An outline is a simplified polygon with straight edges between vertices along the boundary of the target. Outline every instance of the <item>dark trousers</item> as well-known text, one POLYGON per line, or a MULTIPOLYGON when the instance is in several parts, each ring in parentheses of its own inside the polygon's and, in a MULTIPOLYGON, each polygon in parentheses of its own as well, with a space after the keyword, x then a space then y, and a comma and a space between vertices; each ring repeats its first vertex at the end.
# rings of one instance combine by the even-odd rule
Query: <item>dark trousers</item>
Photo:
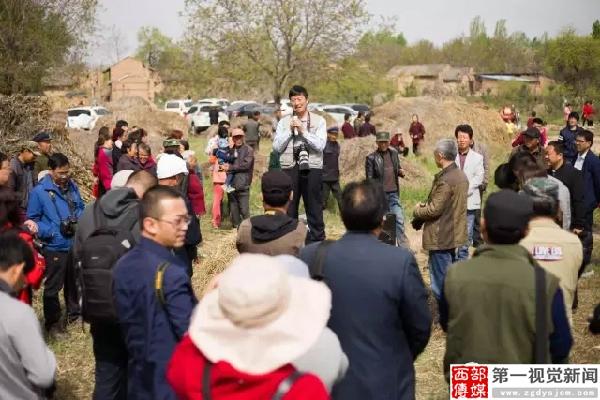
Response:
POLYGON ((250 141, 252 142, 246 142, 247 145, 251 147, 254 151, 255 155, 259 150, 259 141, 253 142, 255 141, 250 141))
POLYGON ((288 215, 294 219, 298 219, 298 213, 300 198, 302 198, 307 216, 308 230, 306 241, 308 243, 325 240, 325 234, 323 218, 322 197, 322 169, 310 169, 306 172, 300 173, 297 164, 294 168, 282 169, 292 178, 293 198, 288 211, 288 215))
POLYGON ((322 184, 323 209, 326 209, 329 198, 330 191, 332 193, 338 205, 338 209, 341 213, 341 189, 338 181, 328 181, 330 182, 323 181, 322 184))
MULTIPOLYGON (((584 230, 579 234, 579 238, 582 244, 583 250, 583 256, 582 263, 578 271, 578 278, 582 275, 587 265, 591 262, 591 258, 593 249, 593 235, 592 231, 593 221, 593 210, 586 212, 584 230)), ((576 288, 572 309, 574 310, 578 308, 578 292, 576 288)))
POLYGON ((420 144, 419 141, 413 141, 412 146, 413 154, 415 155, 419 155, 420 153, 419 148, 420 144))
POLYGON ((80 313, 79 299, 76 280, 76 275, 72 261, 72 258, 69 252, 58 252, 46 250, 43 252, 46 262, 45 279, 43 297, 43 310, 46 330, 50 328, 61 320, 61 308, 59 298, 59 291, 64 288, 64 296, 66 307, 67 315, 69 319, 74 319, 78 317, 80 313))
POLYGON ((473 247, 477 248, 479 246, 484 243, 481 235, 480 226, 481 213, 481 209, 477 209, 476 211, 475 209, 475 214, 473 226, 473 247))
POLYGON ((127 397, 127 374, 128 356, 125 342, 118 324, 104 323, 91 323, 90 332, 92 336, 95 361, 95 386, 93 396, 93 400, 125 400, 127 397))
POLYGON ((245 219, 250 218, 249 205, 249 197, 250 193, 248 188, 244 190, 236 190, 233 192, 228 194, 229 206, 231 215, 232 223, 235 228, 239 227, 240 223, 245 219))

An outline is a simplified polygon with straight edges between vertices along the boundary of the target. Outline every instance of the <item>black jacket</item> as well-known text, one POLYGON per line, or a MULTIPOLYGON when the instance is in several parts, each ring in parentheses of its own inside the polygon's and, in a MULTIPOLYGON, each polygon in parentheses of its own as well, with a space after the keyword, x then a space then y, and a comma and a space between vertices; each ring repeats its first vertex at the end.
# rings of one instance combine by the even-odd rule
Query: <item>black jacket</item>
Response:
POLYGON ((238 148, 231 149, 232 153, 237 153, 235 160, 229 169, 229 172, 234 174, 232 185, 236 190, 244 190, 249 189, 252 182, 252 178, 254 163, 254 158, 253 149, 249 146, 244 144, 238 148))
MULTIPOLYGON (((383 184, 384 182, 384 164, 382 152, 376 151, 366 157, 366 161, 365 165, 366 171, 366 178, 375 180, 383 184)), ((394 170, 394 176, 399 177, 402 170, 399 160, 398 152, 394 149, 390 147, 388 150, 390 152, 394 170)), ((397 190, 399 191, 398 179, 395 179, 397 190)))
POLYGON ((323 151, 323 173, 322 180, 326 182, 334 182, 339 180, 339 164, 340 146, 337 141, 330 141, 328 140, 325 147, 323 151))
POLYGON ((583 229, 585 222, 584 184, 583 175, 569 163, 565 161, 559 169, 555 171, 549 170, 550 174, 562 182, 568 189, 570 194, 571 216, 572 220, 571 227, 573 229, 583 229))

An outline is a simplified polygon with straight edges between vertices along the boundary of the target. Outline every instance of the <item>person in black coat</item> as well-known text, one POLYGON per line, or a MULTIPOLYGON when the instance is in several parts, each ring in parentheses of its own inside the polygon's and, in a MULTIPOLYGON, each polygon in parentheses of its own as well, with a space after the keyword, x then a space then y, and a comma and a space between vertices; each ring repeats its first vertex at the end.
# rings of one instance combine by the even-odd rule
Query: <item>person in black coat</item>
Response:
POLYGON ((332 291, 332 310, 328 325, 338 336, 343 349, 350 359, 350 366, 345 378, 333 388, 332 395, 333 400, 406 400, 415 398, 415 374, 413 362, 426 346, 430 338, 432 318, 428 305, 428 295, 414 256, 408 249, 387 245, 377 240, 386 210, 385 195, 381 184, 373 181, 352 182, 344 188, 342 196, 342 218, 347 231, 341 239, 329 244, 311 244, 300 251, 300 258, 309 265, 313 277, 321 277, 332 291), (318 260, 323 260, 320 274, 318 260))
POLYGON ((341 212, 341 190, 339 182, 339 166, 340 146, 337 140, 339 131, 337 127, 332 127, 327 130, 327 141, 323 153, 323 166, 322 187, 323 209, 326 209, 329 198, 329 193, 332 193, 338 205, 338 208, 341 212))

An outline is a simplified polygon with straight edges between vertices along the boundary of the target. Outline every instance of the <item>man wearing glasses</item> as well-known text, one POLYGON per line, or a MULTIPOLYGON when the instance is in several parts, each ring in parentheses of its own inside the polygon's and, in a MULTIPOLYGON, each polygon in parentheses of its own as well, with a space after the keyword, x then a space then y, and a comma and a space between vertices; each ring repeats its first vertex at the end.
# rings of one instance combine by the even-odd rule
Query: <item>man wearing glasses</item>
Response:
POLYGON ((140 243, 119 260, 113 270, 113 294, 118 319, 125 339, 129 361, 128 366, 128 398, 137 399, 176 399, 175 395, 165 379, 165 370, 176 344, 186 333, 193 308, 197 302, 183 260, 172 251, 183 246, 191 219, 184 199, 177 189, 166 186, 156 186, 145 193, 140 204, 140 212, 142 236, 140 243))
POLYGON ((84 204, 77 186, 70 176, 70 166, 68 158, 64 154, 56 153, 49 157, 48 164, 50 171, 30 193, 27 210, 27 217, 35 222, 38 227, 38 237, 44 244, 43 254, 46 260, 46 266, 43 299, 43 308, 46 331, 52 336, 64 334, 64 325, 59 324, 61 317, 61 308, 59 300, 59 292, 65 285, 65 300, 69 322, 77 319, 79 312, 78 298, 75 283, 74 271, 68 267, 71 258, 70 253, 77 226, 78 220, 84 209, 84 204))

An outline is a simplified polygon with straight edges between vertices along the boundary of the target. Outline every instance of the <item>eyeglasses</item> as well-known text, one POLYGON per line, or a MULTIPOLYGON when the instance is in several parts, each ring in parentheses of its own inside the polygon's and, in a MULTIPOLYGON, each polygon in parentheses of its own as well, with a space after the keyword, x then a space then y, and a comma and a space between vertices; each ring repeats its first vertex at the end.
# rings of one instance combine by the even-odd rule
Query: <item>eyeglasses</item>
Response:
POLYGON ((55 173, 56 177, 64 179, 70 177, 70 171, 65 171, 67 172, 57 172, 55 173))
POLYGON ((580 139, 576 139, 575 142, 578 143, 587 143, 587 140, 580 139))
POLYGON ((187 215, 183 216, 178 216, 176 220, 172 221, 161 219, 156 219, 156 220, 167 223, 176 228, 178 227, 187 226, 191 223, 192 219, 190 215, 187 215))

